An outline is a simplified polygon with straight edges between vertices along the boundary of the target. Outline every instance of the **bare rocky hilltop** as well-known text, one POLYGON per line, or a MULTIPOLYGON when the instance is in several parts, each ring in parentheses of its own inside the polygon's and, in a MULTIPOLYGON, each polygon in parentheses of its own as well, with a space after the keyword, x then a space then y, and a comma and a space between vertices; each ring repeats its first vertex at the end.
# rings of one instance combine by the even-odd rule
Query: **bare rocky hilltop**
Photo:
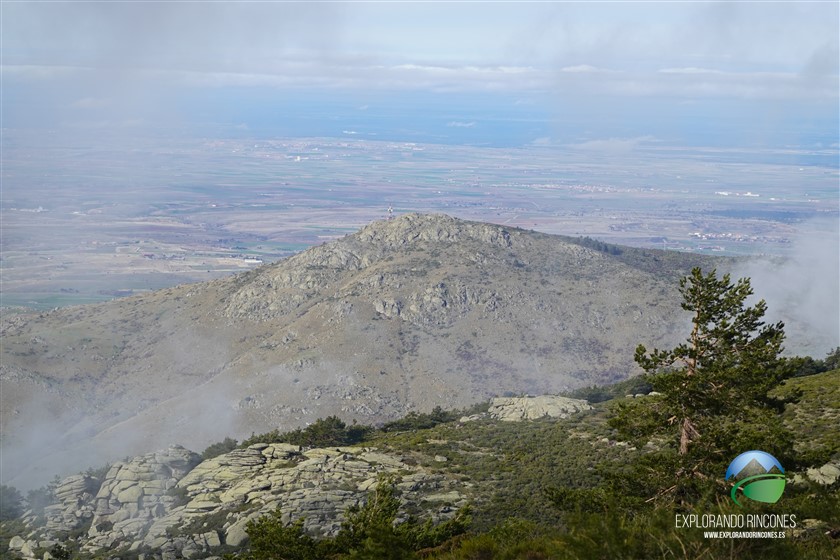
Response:
POLYGON ((101 304, 58 309, 50 313, 9 315, 2 320, 2 470, 4 481, 25 488, 59 474, 180 443, 195 449, 228 435, 238 437, 275 428, 290 429, 335 413, 346 421, 376 423, 434 407, 455 408, 501 395, 554 393, 584 385, 614 381, 638 372, 631 358, 636 344, 664 347, 680 339, 688 320, 679 306, 677 279, 695 265, 710 267, 721 262, 697 255, 614 247, 592 242, 434 215, 407 215, 389 221, 375 222, 356 233, 305 251, 285 260, 221 280, 180 286, 101 304))

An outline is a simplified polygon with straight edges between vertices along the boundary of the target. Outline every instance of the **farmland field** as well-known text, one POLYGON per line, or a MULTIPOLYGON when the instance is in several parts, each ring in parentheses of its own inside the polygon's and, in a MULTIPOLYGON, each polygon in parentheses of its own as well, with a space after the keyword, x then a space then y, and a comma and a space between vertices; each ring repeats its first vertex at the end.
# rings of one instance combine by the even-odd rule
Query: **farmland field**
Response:
POLYGON ((2 306, 45 308, 96 301, 242 271, 344 235, 373 220, 409 212, 436 212, 552 233, 591 237, 627 245, 738 255, 785 255, 794 239, 817 218, 838 218, 838 172, 830 152, 705 150, 652 147, 624 153, 534 145, 522 147, 485 147, 329 138, 291 139, 255 139, 135 138, 116 149, 105 142, 72 145, 5 131, 2 209, 2 306))

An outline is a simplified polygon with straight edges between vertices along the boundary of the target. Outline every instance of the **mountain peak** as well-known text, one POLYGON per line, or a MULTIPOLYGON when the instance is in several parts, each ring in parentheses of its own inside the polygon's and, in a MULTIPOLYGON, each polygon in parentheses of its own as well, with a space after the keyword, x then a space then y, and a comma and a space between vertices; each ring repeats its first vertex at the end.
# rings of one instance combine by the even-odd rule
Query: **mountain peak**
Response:
MULTIPOLYGON (((253 431, 294 428, 335 413, 347 420, 384 421, 438 405, 453 408, 507 393, 551 394, 578 386, 621 379, 633 369, 633 351, 640 341, 661 346, 673 344, 683 317, 673 276, 694 266, 701 257, 678 253, 634 267, 631 253, 623 259, 573 243, 566 238, 432 214, 407 214, 390 220, 375 222, 353 234, 230 278, 173 288, 93 306, 34 316, 4 334, 1 371, 15 375, 0 396, 4 444, 24 444, 33 430, 55 434, 50 443, 69 442, 39 465, 91 460, 94 450, 107 450, 107 460, 177 441, 198 446, 228 434, 240 437, 253 431), (54 415, 48 430, 42 416, 46 408, 54 415)), ((35 472, 22 448, 16 474, 35 472)))
POLYGON ((508 247, 511 247, 511 234, 508 229, 498 225, 466 221, 441 214, 429 214, 409 213, 393 219, 373 222, 358 232, 354 237, 363 242, 383 243, 390 246, 399 246, 416 241, 456 242, 465 239, 471 239, 508 247))
MULTIPOLYGON (((526 232, 492 224, 466 221, 440 214, 423 214, 411 213, 392 219, 373 222, 356 233, 306 250, 285 260, 240 275, 221 312, 225 316, 251 317, 260 320, 276 317, 308 307, 323 295, 346 297, 351 293, 366 295, 371 302, 378 298, 387 278, 395 289, 413 284, 432 275, 437 280, 426 282, 435 288, 444 277, 469 277, 463 267, 483 263, 492 263, 496 274, 524 263, 519 258, 509 256, 515 240, 518 250, 534 244, 526 232)), ((424 290, 429 286, 415 287, 424 290)))

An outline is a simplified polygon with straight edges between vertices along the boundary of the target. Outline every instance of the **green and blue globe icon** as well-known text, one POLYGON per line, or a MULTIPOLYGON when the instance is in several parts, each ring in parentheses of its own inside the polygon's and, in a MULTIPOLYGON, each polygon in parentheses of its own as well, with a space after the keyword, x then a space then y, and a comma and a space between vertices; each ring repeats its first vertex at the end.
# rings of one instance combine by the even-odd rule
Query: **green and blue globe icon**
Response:
POLYGON ((779 500, 784 490, 786 482, 783 467, 777 459, 768 453, 758 450, 751 450, 738 455, 730 464, 726 472, 726 480, 736 482, 731 491, 731 497, 737 505, 741 505, 738 499, 738 490, 740 489, 743 496, 755 501, 767 503, 774 503, 779 500))

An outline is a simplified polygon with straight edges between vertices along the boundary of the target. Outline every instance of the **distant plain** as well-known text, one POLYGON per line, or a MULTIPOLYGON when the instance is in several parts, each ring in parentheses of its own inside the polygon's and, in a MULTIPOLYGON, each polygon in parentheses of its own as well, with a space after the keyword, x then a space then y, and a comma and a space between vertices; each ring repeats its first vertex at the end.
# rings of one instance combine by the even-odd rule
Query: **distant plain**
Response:
POLYGON ((798 238, 814 236, 838 219, 838 173, 835 150, 677 148, 663 145, 528 145, 513 147, 454 145, 347 138, 193 137, 139 136, 116 144, 103 139, 64 141, 44 135, 31 136, 8 129, 3 132, 2 217, 2 306, 42 309, 105 300, 182 283, 205 280, 248 269, 344 235, 373 220, 409 212, 442 212, 453 216, 566 235, 586 236, 625 245, 728 255, 788 255, 798 238))

